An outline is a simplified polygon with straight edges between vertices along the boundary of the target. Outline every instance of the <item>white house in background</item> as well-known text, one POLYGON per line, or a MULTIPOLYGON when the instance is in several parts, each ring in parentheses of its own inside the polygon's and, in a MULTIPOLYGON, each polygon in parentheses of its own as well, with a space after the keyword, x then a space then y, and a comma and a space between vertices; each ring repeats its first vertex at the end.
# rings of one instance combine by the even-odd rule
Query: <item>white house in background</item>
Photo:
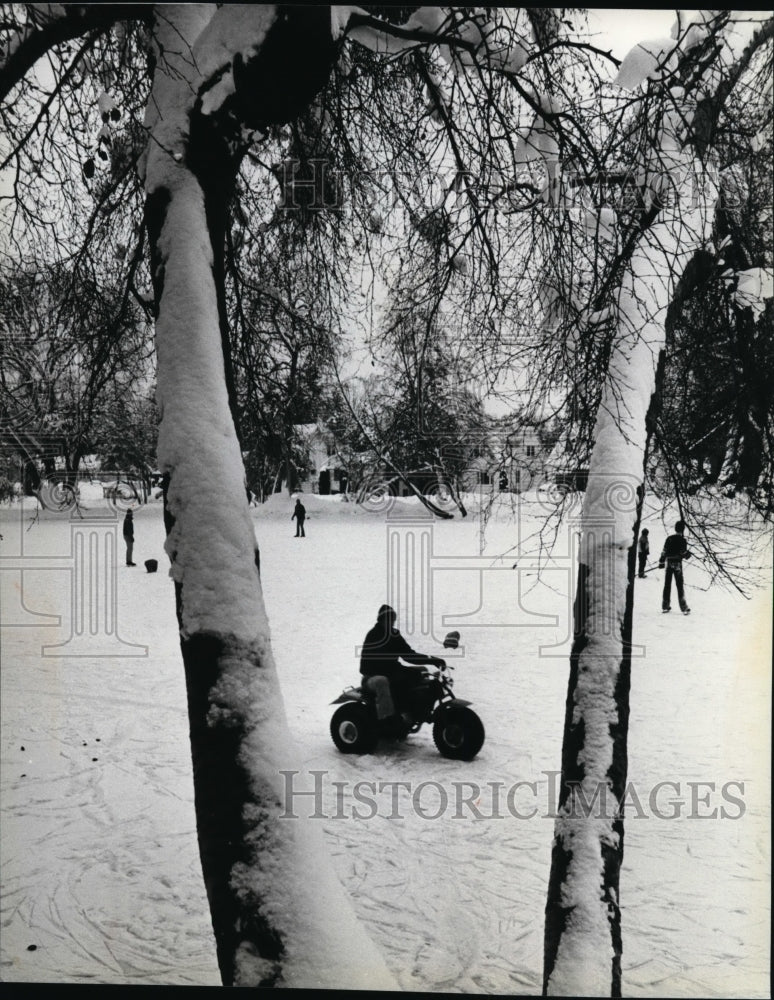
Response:
MULTIPOLYGON (((458 488, 464 492, 486 490, 519 492, 536 487, 545 481, 548 471, 547 465, 550 449, 542 442, 538 429, 530 425, 518 425, 504 418, 494 422, 481 439, 463 446, 468 453, 467 464, 459 477, 458 488)), ((373 463, 371 456, 355 456, 355 465, 349 471, 347 459, 339 453, 335 436, 321 420, 314 423, 293 425, 296 438, 307 459, 307 477, 299 483, 302 491, 321 495, 342 493, 359 483, 350 481, 351 476, 360 479, 365 469, 373 463)), ((438 475, 429 467, 403 470, 421 491, 437 487, 438 475)), ((390 484, 391 490, 400 496, 410 492, 393 470, 379 469, 378 463, 370 477, 390 484)))
POLYGON ((348 487, 348 475, 345 462, 338 453, 335 437, 321 420, 314 423, 294 425, 294 430, 300 445, 307 456, 308 468, 307 476, 300 484, 302 491, 310 493, 318 493, 322 495, 346 492, 348 487))
POLYGON ((549 451, 541 440, 538 429, 530 425, 515 426, 506 419, 501 419, 493 424, 486 440, 472 448, 470 460, 462 476, 461 489, 466 492, 478 489, 518 492, 534 488, 544 481, 546 473, 546 463, 549 451))
POLYGON ((546 461, 546 476, 547 480, 564 490, 571 491, 582 491, 586 489, 588 480, 590 453, 590 445, 579 441, 565 430, 555 443, 546 461))
POLYGON ((511 429, 507 425, 497 429, 496 440, 499 447, 496 453, 498 461, 496 473, 498 477, 497 485, 500 489, 519 492, 535 488, 544 481, 546 473, 546 462, 549 451, 541 439, 538 429, 530 425, 522 425, 511 429))

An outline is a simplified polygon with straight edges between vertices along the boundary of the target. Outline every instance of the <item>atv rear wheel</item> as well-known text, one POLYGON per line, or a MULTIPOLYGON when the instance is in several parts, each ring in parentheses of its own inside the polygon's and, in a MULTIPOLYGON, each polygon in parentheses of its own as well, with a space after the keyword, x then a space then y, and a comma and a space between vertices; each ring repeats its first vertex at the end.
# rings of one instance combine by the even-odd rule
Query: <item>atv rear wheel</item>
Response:
POLYGON ((335 745, 342 753, 361 754, 372 752, 376 744, 378 736, 374 718, 363 705, 353 702, 342 704, 335 712, 331 719, 330 728, 331 736, 335 745))
POLYGON ((447 758, 461 760, 471 760, 477 755, 484 743, 485 733, 483 724, 475 712, 464 706, 452 706, 441 711, 433 725, 433 738, 438 751, 447 758))

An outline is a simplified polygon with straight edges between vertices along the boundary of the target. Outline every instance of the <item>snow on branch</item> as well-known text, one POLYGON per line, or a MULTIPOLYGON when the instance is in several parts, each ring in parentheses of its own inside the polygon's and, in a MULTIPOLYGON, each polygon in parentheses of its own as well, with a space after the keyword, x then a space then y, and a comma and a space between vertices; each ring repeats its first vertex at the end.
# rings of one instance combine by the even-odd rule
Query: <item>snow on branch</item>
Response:
POLYGON ((613 82, 617 86, 634 92, 643 82, 661 75, 674 67, 675 62, 676 42, 670 38, 658 38, 637 43, 625 57, 613 82))
POLYGON ((718 11, 679 11, 670 37, 663 37, 639 42, 627 53, 613 83, 623 89, 635 91, 647 80, 663 79, 676 69, 679 56, 691 51, 708 38, 718 17, 718 11))
POLYGON ((454 57, 465 66, 485 61, 494 68, 509 73, 518 73, 534 50, 534 41, 520 34, 512 24, 497 24, 484 9, 475 9, 468 13, 451 8, 421 7, 413 12, 404 24, 396 25, 368 13, 360 7, 334 6, 332 10, 332 31, 334 40, 345 36, 379 54, 402 54, 420 45, 434 44, 440 46, 440 50, 447 62, 454 63, 454 57))
POLYGON ((671 31, 671 37, 679 42, 681 49, 686 52, 700 44, 710 35, 710 24, 716 17, 718 12, 711 10, 677 10, 677 17, 671 31))
POLYGON ((194 46, 194 50, 200 79, 201 108, 203 115, 210 115, 217 111, 235 90, 234 64, 237 59, 245 63, 259 51, 273 21, 272 12, 262 5, 239 4, 222 6, 213 17, 194 46))
POLYGON ((613 82, 620 88, 635 92, 645 81, 664 79, 677 69, 680 58, 703 45, 713 35, 718 47, 719 59, 714 61, 712 66, 703 68, 702 89, 711 95, 722 86, 727 89, 733 86, 733 81, 749 62, 751 55, 771 34, 770 21, 754 18, 741 20, 729 16, 729 12, 721 10, 679 11, 670 37, 653 39, 639 42, 626 55, 613 82))
POLYGON ((736 284, 731 294, 739 308, 750 308, 756 320, 763 314, 766 306, 766 301, 774 298, 774 269, 762 267, 755 267, 736 272, 735 276, 729 276, 724 279, 728 284, 736 284))

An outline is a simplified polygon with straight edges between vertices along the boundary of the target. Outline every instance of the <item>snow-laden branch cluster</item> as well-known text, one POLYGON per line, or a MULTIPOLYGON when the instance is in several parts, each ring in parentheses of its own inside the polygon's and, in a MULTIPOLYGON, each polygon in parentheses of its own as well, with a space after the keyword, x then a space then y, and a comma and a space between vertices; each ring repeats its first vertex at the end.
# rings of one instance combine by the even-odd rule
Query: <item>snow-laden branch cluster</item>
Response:
POLYGON ((673 78, 681 59, 709 41, 716 50, 711 61, 704 65, 696 83, 702 93, 713 93, 720 84, 726 72, 739 61, 759 25, 754 19, 744 20, 735 18, 729 21, 727 11, 711 10, 678 10, 677 17, 669 37, 651 39, 638 42, 624 58, 614 81, 617 86, 634 92, 649 83, 664 83, 673 78))
POLYGON ((452 67, 456 64, 471 67, 488 65, 504 72, 517 73, 536 50, 534 39, 514 31, 512 25, 505 24, 482 9, 474 9, 464 13, 454 8, 436 7, 421 7, 412 13, 406 22, 399 25, 378 19, 358 6, 332 6, 332 31, 334 39, 347 37, 381 55, 400 55, 420 45, 436 44, 441 55, 452 67))
POLYGON ((238 4, 219 8, 194 46, 193 61, 196 67, 198 80, 194 88, 201 98, 201 112, 205 115, 215 114, 235 91, 234 64, 244 64, 259 54, 267 32, 273 21, 272 13, 264 5, 238 4))
POLYGON ((731 292, 732 297, 739 307, 751 309, 756 320, 761 317, 766 307, 766 302, 774 297, 774 272, 772 268, 760 267, 755 267, 736 272, 732 270, 724 271, 721 277, 725 284, 731 292))

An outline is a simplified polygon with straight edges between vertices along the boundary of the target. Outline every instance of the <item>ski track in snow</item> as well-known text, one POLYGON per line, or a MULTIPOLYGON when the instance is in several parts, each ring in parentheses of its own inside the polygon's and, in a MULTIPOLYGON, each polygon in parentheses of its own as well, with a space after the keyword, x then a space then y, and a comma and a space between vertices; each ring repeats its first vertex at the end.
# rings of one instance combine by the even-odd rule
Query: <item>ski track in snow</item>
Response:
MULTIPOLYGON (((487 729, 486 743, 476 760, 463 764, 440 758, 428 729, 366 757, 340 756, 329 739, 330 702, 357 677, 356 648, 388 593, 385 519, 323 498, 307 497, 307 538, 296 540, 287 497, 253 510, 273 640, 290 728, 296 740, 294 791, 314 789, 312 771, 323 771, 321 822, 336 869, 403 990, 531 995, 540 992, 545 898, 553 827, 548 773, 559 769, 567 674, 567 655, 539 656, 537 648, 563 642, 568 622, 567 575, 560 567, 539 588, 525 574, 464 569, 433 573, 432 615, 436 636, 459 627, 466 653, 455 661, 456 694, 473 702, 487 729), (376 782, 377 816, 353 818, 355 783, 376 782), (505 793, 518 781, 537 783, 516 792, 513 804, 533 818, 515 819, 504 805, 505 793), (440 819, 425 818, 412 807, 412 793, 424 781, 421 805, 428 815, 440 809, 439 793, 449 799, 440 819), (477 803, 454 800, 460 782, 473 782, 483 791, 477 803), (526 623, 524 610, 559 616, 557 626, 526 623), (493 818, 492 783, 502 783, 501 818, 493 818), (521 627, 492 628, 485 620, 521 627)), ((136 569, 118 566, 118 631, 124 641, 148 645, 149 656, 75 659, 41 655, 41 646, 66 640, 70 623, 70 570, 2 571, 1 864, 0 979, 7 982, 214 985, 219 981, 196 845, 184 685, 158 503, 136 512, 136 569), (21 589, 28 612, 62 616, 62 625, 17 627, 21 589), (160 560, 160 572, 147 575, 141 563, 150 556, 160 560)), ((627 810, 625 857, 621 878, 626 996, 769 996, 769 905, 770 587, 756 592, 750 602, 718 586, 700 590, 701 566, 685 569, 692 616, 660 614, 660 575, 637 582, 635 637, 647 654, 633 662, 629 774, 649 815, 639 818, 627 810), (684 816, 690 781, 716 783, 698 812, 733 806, 719 794, 722 784, 745 780, 744 815, 734 821, 684 816), (666 812, 671 798, 684 801, 680 819, 659 820, 648 807, 649 790, 662 781, 678 782, 680 795, 663 790, 659 801, 666 812)), ((1 510, 2 556, 17 556, 22 531, 25 555, 68 555, 70 515, 44 515, 26 532, 31 511, 1 510)), ((467 521, 437 522, 432 527, 435 554, 477 556, 478 522, 474 514, 467 521)), ((493 517, 486 537, 493 568, 513 565, 514 524, 493 517)), ((408 636, 422 652, 442 653, 433 640, 408 636)), ((296 796, 294 811, 314 809, 313 796, 296 796)), ((654 548, 663 529, 650 523, 654 548)))

